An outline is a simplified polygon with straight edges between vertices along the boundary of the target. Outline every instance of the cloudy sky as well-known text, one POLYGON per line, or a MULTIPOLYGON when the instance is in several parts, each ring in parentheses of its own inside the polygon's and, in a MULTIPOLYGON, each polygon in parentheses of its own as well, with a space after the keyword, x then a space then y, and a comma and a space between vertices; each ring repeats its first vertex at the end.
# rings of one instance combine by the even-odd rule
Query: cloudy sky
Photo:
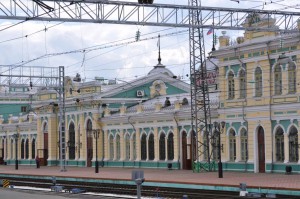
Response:
MULTIPOLYGON (((127 81, 146 75, 157 63, 157 39, 152 37, 157 37, 158 33, 162 35, 161 41, 162 63, 168 68, 173 71, 175 75, 181 76, 186 79, 186 74, 189 74, 189 53, 188 32, 181 28, 159 27, 152 27, 133 25, 96 24, 82 23, 70 23, 30 21, 8 28, 6 28, 20 21, 0 20, 0 65, 20 64, 29 61, 28 66, 45 66, 49 67, 64 66, 66 75, 70 76, 74 76, 78 73, 89 82, 97 76, 107 79, 117 79, 127 81), (75 50, 83 49, 95 46, 103 46, 99 49, 88 53, 82 51, 75 53, 65 53, 75 50), (131 42, 135 40, 136 31, 140 31, 140 38, 147 40, 124 45, 119 45, 125 42, 131 42), (45 54, 61 53, 61 55, 38 59, 45 54), (163 37, 164 35, 172 33, 172 35, 163 37), (109 46, 113 44, 117 46, 109 46)), ((238 0, 213 0, 203 1, 202 6, 249 8, 291 11, 300 11, 300 3, 296 0, 238 0)), ((189 0, 154 0, 154 3, 187 5, 189 0)), ((206 40, 206 52, 211 51, 212 39, 212 34, 206 40)), ((226 31, 234 37, 243 35, 243 31, 226 31)), ((221 36, 221 30, 217 30, 216 34, 221 36)), ((32 0, 24 0, 24 2, 30 3, 32 0)), ((9 0, 0 0, 2 2, 9 2, 9 0)), ((134 0, 126 0, 128 1, 135 2, 134 0)))

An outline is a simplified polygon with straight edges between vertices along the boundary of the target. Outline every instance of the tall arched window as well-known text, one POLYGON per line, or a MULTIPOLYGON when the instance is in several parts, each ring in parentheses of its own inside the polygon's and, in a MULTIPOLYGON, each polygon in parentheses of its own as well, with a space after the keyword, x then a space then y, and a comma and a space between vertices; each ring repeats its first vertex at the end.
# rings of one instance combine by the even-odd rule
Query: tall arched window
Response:
POLYGON ((218 158, 218 149, 219 145, 218 147, 219 136, 217 131, 214 131, 213 134, 213 139, 210 141, 212 141, 211 146, 212 144, 213 156, 213 160, 217 160, 218 158))
POLYGON ((146 146, 147 148, 146 139, 146 134, 143 134, 141 140, 141 160, 146 160, 147 158, 147 149, 146 146))
POLYGON ((125 139, 125 153, 126 151, 125 156, 125 160, 129 160, 130 158, 130 138, 129 134, 126 134, 125 139))
POLYGON ((288 69, 288 93, 291 94, 296 93, 296 76, 297 78, 296 71, 296 66, 293 62, 289 64, 288 69))
POLYGON ((244 99, 245 97, 246 99, 246 74, 245 70, 240 70, 239 75, 240 92, 240 98, 244 99))
POLYGON ((282 93, 282 72, 281 67, 278 63, 275 67, 274 72, 274 87, 275 93, 273 94, 277 95, 281 95, 282 93))
POLYGON ((150 160, 154 160, 154 135, 151 133, 149 136, 148 145, 149 159, 150 160))
POLYGON ((29 139, 26 139, 25 146, 25 159, 29 159, 29 139))
POLYGON ((133 141, 133 160, 136 160, 137 156, 136 145, 136 134, 134 133, 132 137, 133 141))
POLYGON ((159 143, 159 160, 165 160, 166 158, 165 143, 165 134, 163 133, 160 134, 159 143))
POLYGON ((114 159, 114 142, 113 135, 110 135, 109 138, 109 150, 110 154, 109 155, 109 159, 112 160, 114 159))
POLYGON ((243 161, 247 161, 248 159, 248 153, 247 148, 248 142, 247 133, 246 129, 243 128, 240 132, 241 149, 241 160, 243 161))
POLYGON ((284 160, 284 133, 282 128, 280 127, 278 127, 276 131, 275 137, 276 149, 276 161, 281 162, 285 161, 284 160))
POLYGON ((298 162, 299 158, 298 153, 298 133, 297 129, 293 126, 294 127, 291 127, 289 134, 289 161, 292 162, 298 162))
POLYGON ((234 79, 234 75, 232 71, 230 71, 228 75, 228 99, 234 99, 235 97, 235 92, 234 79))
POLYGON ((116 155, 117 155, 116 159, 119 160, 120 160, 121 156, 121 152, 120 141, 120 136, 118 133, 116 136, 116 155))
POLYGON ((236 134, 234 129, 230 129, 229 136, 229 155, 230 161, 235 161, 236 159, 236 136, 235 136, 236 134))
POLYGON ((168 160, 173 160, 174 158, 174 135, 173 133, 169 133, 168 138, 167 144, 168 150, 168 160))
POLYGON ((21 159, 24 159, 25 157, 25 153, 23 152, 25 152, 24 148, 25 150, 25 141, 23 138, 21 141, 21 159))
POLYGON ((68 143, 69 157, 70 160, 74 160, 75 158, 75 127, 73 121, 71 124, 70 122, 69 129, 69 139, 68 143))
POLYGON ((32 157, 30 158, 34 159, 35 159, 36 154, 35 156, 36 146, 36 141, 34 137, 32 140, 32 149, 31 147, 32 153, 31 152, 32 157))
POLYGON ((262 71, 260 67, 257 67, 255 70, 255 96, 257 97, 261 97, 262 95, 262 71))

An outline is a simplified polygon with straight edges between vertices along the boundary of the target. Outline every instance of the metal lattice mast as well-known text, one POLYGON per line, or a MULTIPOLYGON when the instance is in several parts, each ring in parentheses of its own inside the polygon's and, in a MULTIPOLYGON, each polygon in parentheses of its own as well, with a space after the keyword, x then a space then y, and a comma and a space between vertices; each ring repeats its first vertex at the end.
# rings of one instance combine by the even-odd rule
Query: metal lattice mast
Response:
MULTIPOLYGON (((191 28, 189 29, 190 53, 190 63, 191 85, 191 106, 192 124, 193 132, 195 133, 192 137, 194 141, 192 146, 193 156, 193 171, 206 170, 211 171, 212 167, 211 165, 210 150, 210 129, 209 124, 211 123, 210 114, 210 109, 209 92, 206 77, 205 50, 204 41, 203 28, 198 28, 202 26, 202 18, 201 9, 197 10, 190 10, 190 20, 191 28), (206 137, 205 142, 199 140, 199 136, 203 131, 206 137), (200 164, 199 163, 200 158, 207 156, 203 160, 205 161, 200 164)), ((190 0, 189 3, 192 6, 201 6, 201 1, 197 0, 190 0)))
POLYGON ((65 164, 66 166, 66 149, 65 130, 65 101, 64 76, 65 78, 64 68, 63 66, 59 66, 59 107, 60 119, 59 117, 60 129, 59 133, 60 141, 60 163, 61 171, 66 171, 65 164))

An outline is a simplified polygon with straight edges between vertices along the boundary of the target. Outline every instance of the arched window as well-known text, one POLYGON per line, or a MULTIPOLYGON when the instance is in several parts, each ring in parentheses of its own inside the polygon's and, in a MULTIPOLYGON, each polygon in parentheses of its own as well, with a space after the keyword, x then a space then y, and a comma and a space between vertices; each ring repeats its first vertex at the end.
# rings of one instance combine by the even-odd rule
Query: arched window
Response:
POLYGON ((255 71, 255 96, 257 97, 261 97, 262 95, 262 71, 260 67, 257 67, 255 71))
POLYGON ((235 161, 236 159, 236 138, 235 136, 236 134, 234 129, 230 129, 229 136, 229 155, 230 161, 235 161))
POLYGON ((165 134, 163 133, 160 134, 159 143, 159 160, 165 160, 166 158, 165 143, 165 134))
POLYGON ((23 138, 21 141, 21 159, 24 159, 25 158, 24 154, 25 155, 24 151, 25 147, 25 142, 23 138))
POLYGON ((282 93, 282 72, 281 67, 278 63, 275 67, 274 72, 274 87, 275 93, 273 94, 277 95, 281 95, 282 93))
POLYGON ((31 156, 32 154, 31 159, 35 159, 36 154, 35 156, 36 146, 36 142, 35 144, 36 141, 34 137, 32 140, 32 148, 31 149, 32 151, 31 156))
POLYGON ((289 64, 288 69, 288 92, 289 94, 293 94, 296 93, 296 76, 297 78, 296 71, 296 67, 294 63, 293 62, 289 64))
POLYGON ((173 133, 169 133, 168 138, 167 144, 168 148, 168 160, 173 160, 174 158, 174 137, 173 133))
POLYGON ((125 139, 125 152, 126 150, 125 156, 125 160, 129 160, 130 158, 130 139, 129 134, 126 134, 125 139))
POLYGON ((241 160, 243 161, 247 161, 248 159, 248 153, 247 148, 248 142, 247 133, 246 129, 243 128, 240 132, 241 149, 241 160))
POLYGON ((281 162, 285 161, 284 160, 284 133, 282 128, 280 127, 278 127, 276 131, 275 137, 276 149, 276 161, 281 162))
POLYGON ((147 149, 146 146, 147 148, 146 141, 146 134, 143 134, 141 140, 141 160, 146 160, 147 158, 147 149))
POLYGON ((136 134, 134 133, 132 137, 133 141, 133 160, 136 160, 137 156, 136 145, 136 134))
POLYGON ((246 74, 245 70, 240 70, 239 76, 240 90, 240 98, 242 99, 246 98, 246 74))
POLYGON ((234 75, 232 71, 230 71, 228 75, 228 99, 234 99, 235 97, 235 92, 234 79, 234 75))
POLYGON ((213 137, 211 138, 214 138, 210 141, 212 141, 211 146, 212 144, 213 155, 212 159, 215 160, 219 159, 218 158, 218 147, 219 147, 218 145, 219 141, 218 143, 219 139, 219 135, 217 131, 214 131, 213 133, 213 137))
POLYGON ((154 160, 154 135, 151 133, 149 136, 148 144, 149 160, 154 160))
POLYGON ((291 127, 289 134, 289 161, 292 162, 298 162, 299 158, 298 153, 298 133, 297 129, 293 126, 294 127, 291 127))
POLYGON ((118 133, 116 136, 116 155, 117 155, 116 159, 119 160, 120 160, 121 156, 121 152, 120 141, 120 136, 118 133))
POLYGON ((71 124, 70 122, 69 131, 69 139, 68 143, 69 157, 70 160, 74 160, 75 158, 75 127, 73 121, 71 124))
POLYGON ((29 159, 29 141, 30 140, 26 139, 25 146, 25 159, 29 159))
POLYGON ((13 139, 11 139, 11 146, 10 144, 11 148, 10 151, 11 149, 10 158, 11 159, 15 158, 14 157, 14 153, 15 155, 14 150, 15 143, 13 139))
POLYGON ((110 154, 109 155, 109 159, 112 160, 114 159, 114 142, 113 135, 110 135, 109 138, 109 150, 110 154))

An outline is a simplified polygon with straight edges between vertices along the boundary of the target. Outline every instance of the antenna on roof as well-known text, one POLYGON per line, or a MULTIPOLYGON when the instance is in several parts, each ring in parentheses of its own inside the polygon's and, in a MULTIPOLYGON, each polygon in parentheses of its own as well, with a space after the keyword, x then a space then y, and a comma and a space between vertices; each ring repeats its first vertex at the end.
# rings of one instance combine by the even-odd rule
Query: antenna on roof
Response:
POLYGON ((160 47, 160 33, 158 36, 158 41, 159 53, 158 60, 158 64, 161 64, 161 60, 160 47))

